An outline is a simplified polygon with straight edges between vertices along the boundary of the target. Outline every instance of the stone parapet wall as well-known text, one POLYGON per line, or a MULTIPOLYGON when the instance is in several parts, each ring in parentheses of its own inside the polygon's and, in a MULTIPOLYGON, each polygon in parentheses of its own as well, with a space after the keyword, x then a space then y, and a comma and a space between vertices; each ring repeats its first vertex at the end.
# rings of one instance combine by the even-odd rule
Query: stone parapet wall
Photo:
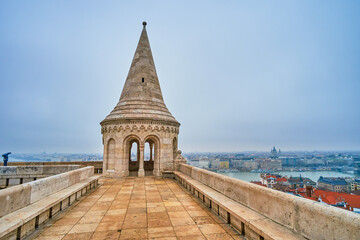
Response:
POLYGON ((38 176, 41 175, 52 175, 61 173, 74 170, 79 168, 82 166, 78 165, 32 165, 28 166, 0 166, 0 178, 15 176, 20 176, 18 175, 31 177, 34 175, 38 176))
POLYGON ((70 171, 52 176, 40 179, 32 182, 26 183, 19 185, 0 190, 0 201, 1 205, 0 210, 0 218, 19 209, 27 206, 45 197, 55 193, 59 191, 83 180, 94 175, 94 167, 88 167, 82 168, 70 171))
POLYGON ((352 212, 306 199, 302 198, 247 182, 225 176, 206 170, 198 168, 185 164, 180 164, 179 169, 181 172, 234 200, 246 206, 264 216, 288 228, 308 239, 359 239, 360 235, 359 231, 360 227, 360 215, 352 212))
MULTIPOLYGON (((34 165, 41 166, 39 165, 44 166, 55 165, 59 166, 64 165, 79 165, 82 167, 93 166, 94 168, 94 173, 102 173, 103 161, 81 161, 61 162, 10 162, 12 161, 8 162, 8 166, 32 166, 34 165)), ((0 166, 3 166, 3 162, 0 162, 0 166)))
POLYGON ((0 188, 5 187, 12 186, 29 182, 42 178, 78 169, 82 166, 79 165, 32 165, 28 166, 0 166, 0 188))

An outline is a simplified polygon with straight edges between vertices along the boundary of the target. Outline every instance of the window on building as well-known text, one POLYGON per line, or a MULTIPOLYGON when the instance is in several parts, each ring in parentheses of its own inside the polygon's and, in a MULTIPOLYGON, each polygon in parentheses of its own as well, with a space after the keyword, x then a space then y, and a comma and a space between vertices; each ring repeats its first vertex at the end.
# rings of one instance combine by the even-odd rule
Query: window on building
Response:
POLYGON ((144 83, 144 78, 142 78, 142 82, 144 83))

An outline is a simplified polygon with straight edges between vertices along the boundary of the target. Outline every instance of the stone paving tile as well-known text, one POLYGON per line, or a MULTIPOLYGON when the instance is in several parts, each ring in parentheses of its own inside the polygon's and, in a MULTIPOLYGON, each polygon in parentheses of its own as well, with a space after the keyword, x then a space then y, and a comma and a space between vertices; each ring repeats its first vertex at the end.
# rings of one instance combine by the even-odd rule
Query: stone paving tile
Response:
POLYGON ((161 197, 158 201, 157 199, 156 202, 147 202, 147 208, 162 207, 164 207, 164 205, 161 199, 161 197))
POLYGON ((95 203, 94 199, 93 201, 89 200, 90 201, 85 201, 78 204, 77 206, 93 206, 95 203))
POLYGON ((97 203, 91 207, 91 210, 108 210, 112 202, 110 201, 106 201, 108 202, 101 202, 97 203))
POLYGON ((168 213, 166 211, 163 211, 159 212, 148 212, 147 215, 148 219, 164 219, 164 218, 168 219, 169 217, 168 213))
POLYGON ((182 206, 167 206, 166 209, 167 212, 173 212, 186 211, 184 207, 182 206))
POLYGON ((147 209, 145 208, 129 208, 128 210, 127 208, 127 213, 130 214, 142 213, 146 213, 147 211, 147 209))
POLYGON ((174 227, 174 229, 177 237, 178 236, 189 236, 198 235, 202 235, 201 231, 199 229, 196 225, 191 225, 187 226, 182 226, 174 227))
POLYGON ((127 210, 128 209, 119 209, 115 210, 108 210, 106 213, 106 215, 125 215, 125 214, 127 210))
POLYGON ((147 220, 146 213, 138 213, 136 214, 127 214, 125 218, 125 222, 123 228, 124 229, 141 228, 146 228, 147 226, 147 220))
POLYGON ((150 238, 148 239, 159 240, 177 240, 177 237, 161 237, 157 238, 150 238))
POLYGON ((122 229, 123 223, 124 222, 103 222, 99 223, 99 224, 96 229, 96 233, 98 230, 99 232, 108 231, 118 231, 122 229))
POLYGON ((38 237, 35 239, 40 240, 59 240, 64 239, 64 237, 65 235, 48 236, 43 236, 43 235, 38 237))
POLYGON ((205 217, 201 216, 199 217, 192 217, 192 218, 197 225, 210 224, 216 224, 216 222, 209 216, 205 217))
POLYGON ((92 206, 77 206, 71 210, 75 211, 73 212, 85 212, 89 210, 92 206))
POLYGON ((147 239, 148 237, 148 235, 147 228, 142 228, 140 229, 125 229, 121 231, 120 240, 135 239, 147 239))
POLYGON ((189 215, 192 217, 196 217, 203 216, 203 217, 210 216, 205 212, 207 211, 200 210, 202 211, 188 211, 189 215))
POLYGON ((206 239, 211 240, 231 240, 233 239, 229 234, 225 233, 215 233, 211 234, 205 234, 206 239))
POLYGON ((190 216, 187 211, 180 211, 176 212, 168 212, 169 217, 174 218, 186 218, 190 217, 190 216))
POLYGON ((77 233, 67 234, 62 240, 89 240, 93 234, 92 232, 88 233, 77 233))
POLYGON ((205 224, 201 225, 198 225, 201 231, 204 235, 208 234, 219 233, 223 233, 227 232, 219 225, 217 224, 205 224))
POLYGON ((101 222, 123 222, 124 220, 124 216, 122 215, 105 215, 101 220, 101 222))
POLYGON ((72 227, 72 225, 64 225, 60 226, 52 226, 47 229, 46 230, 42 235, 47 236, 66 235, 64 234, 67 234, 69 232, 72 227))
POLYGON ((79 233, 94 232, 97 227, 100 224, 98 223, 92 223, 88 224, 78 224, 73 227, 70 231, 69 233, 79 233))
POLYGON ((103 216, 101 215, 96 215, 94 216, 85 216, 80 219, 77 223, 80 224, 98 223, 102 220, 103 216))
POLYGON ((169 219, 170 218, 165 218, 161 219, 148 219, 148 228, 165 227, 172 227, 172 225, 169 219))
POLYGON ((79 218, 79 219, 84 215, 85 215, 86 212, 69 212, 65 214, 62 218, 63 219, 70 218, 68 219, 79 218))
POLYGON ((53 224, 53 226, 57 226, 70 225, 74 225, 82 218, 80 217, 76 217, 72 218, 62 218, 57 221, 53 224))
POLYGON ((147 208, 147 213, 154 212, 166 212, 166 208, 164 207, 155 207, 153 208, 147 208))
MULTIPOLYGON (((119 239, 120 235, 120 232, 116 231, 97 231, 92 235, 91 240, 110 240, 119 239)), ((83 240, 80 238, 76 240, 83 240)))
POLYGON ((215 239, 244 239, 233 228, 205 206, 196 198, 177 184, 174 180, 151 177, 140 178, 131 177, 122 179, 100 179, 101 185, 87 196, 64 212, 61 218, 47 225, 38 235, 37 240, 55 240, 59 239, 68 240, 74 239, 79 240, 94 240, 107 239, 111 240, 136 239, 180 240, 215 239))
POLYGON ((206 238, 202 235, 193 235, 189 236, 189 235, 187 236, 179 236, 178 235, 177 240, 206 240, 206 238))
POLYGON ((192 219, 191 217, 179 218, 173 218, 171 217, 170 219, 173 226, 180 226, 191 225, 195 225, 195 223, 192 219))
POLYGON ((153 238, 166 237, 175 237, 175 233, 173 228, 171 227, 159 227, 155 228, 148 228, 148 236, 151 240, 153 238))
POLYGON ((101 210, 97 211, 93 210, 91 210, 87 212, 82 216, 85 217, 90 217, 99 216, 103 216, 105 215, 107 211, 105 210, 101 210))

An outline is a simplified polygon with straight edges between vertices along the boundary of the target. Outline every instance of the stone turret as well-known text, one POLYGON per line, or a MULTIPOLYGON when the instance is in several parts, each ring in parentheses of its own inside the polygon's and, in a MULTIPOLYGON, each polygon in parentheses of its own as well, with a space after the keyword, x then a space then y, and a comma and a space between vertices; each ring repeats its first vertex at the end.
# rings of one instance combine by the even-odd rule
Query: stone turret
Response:
POLYGON ((174 170, 174 160, 177 156, 177 147, 179 128, 180 124, 172 115, 167 108, 164 102, 146 30, 146 22, 143 22, 143 29, 132 62, 128 75, 126 80, 118 103, 108 116, 101 122, 103 138, 104 152, 104 163, 103 170, 105 176, 111 176, 118 177, 127 176, 136 172, 138 176, 144 176, 145 174, 153 174, 157 176, 161 176, 163 171, 170 171, 174 170), (150 151, 150 160, 144 162, 144 151, 145 143, 149 143, 150 151), (135 142, 137 146, 137 157, 135 161, 131 160, 131 147, 135 142))

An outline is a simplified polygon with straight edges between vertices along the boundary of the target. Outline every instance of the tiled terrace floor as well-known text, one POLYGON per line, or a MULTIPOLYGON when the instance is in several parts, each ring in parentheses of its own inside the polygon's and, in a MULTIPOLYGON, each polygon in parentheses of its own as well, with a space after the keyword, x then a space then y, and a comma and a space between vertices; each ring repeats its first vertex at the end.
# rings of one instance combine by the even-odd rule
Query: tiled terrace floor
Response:
POLYGON ((78 240, 95 239, 185 239, 243 239, 240 235, 208 209, 200 203, 196 199, 177 184, 175 180, 150 177, 143 178, 129 178, 117 180, 113 179, 101 179, 102 185, 83 199, 75 206, 68 210, 57 220, 55 219, 42 230, 36 239, 41 240, 49 239, 54 240, 61 239, 65 240, 74 239, 78 240))

